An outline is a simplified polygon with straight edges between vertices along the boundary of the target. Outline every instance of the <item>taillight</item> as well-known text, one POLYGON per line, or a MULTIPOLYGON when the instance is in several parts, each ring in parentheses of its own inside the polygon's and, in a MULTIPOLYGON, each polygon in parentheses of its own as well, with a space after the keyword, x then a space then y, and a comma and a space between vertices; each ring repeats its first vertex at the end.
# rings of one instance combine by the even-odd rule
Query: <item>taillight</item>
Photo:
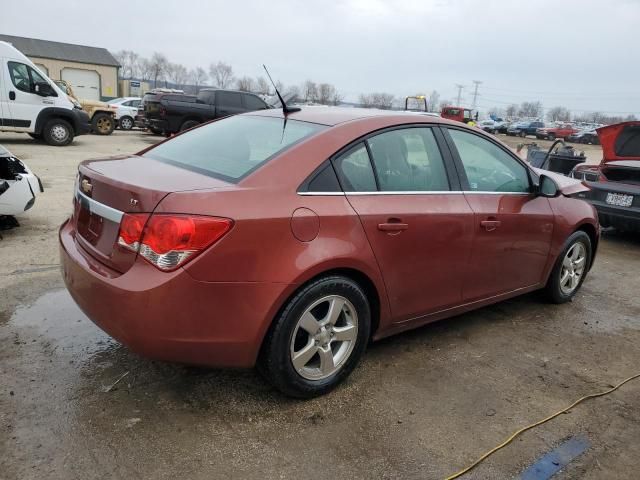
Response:
POLYGON ((121 221, 118 242, 120 246, 138 253, 156 267, 164 271, 170 271, 184 264, 223 237, 231 228, 233 221, 227 218, 170 214, 125 214, 121 221))

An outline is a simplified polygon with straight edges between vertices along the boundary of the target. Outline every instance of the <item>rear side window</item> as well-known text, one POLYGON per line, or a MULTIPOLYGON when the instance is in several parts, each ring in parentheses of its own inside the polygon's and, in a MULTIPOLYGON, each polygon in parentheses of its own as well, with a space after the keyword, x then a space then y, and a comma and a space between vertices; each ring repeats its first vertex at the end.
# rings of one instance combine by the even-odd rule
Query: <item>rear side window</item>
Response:
POLYGON ((279 153, 326 127, 321 125, 288 119, 285 124, 282 118, 251 116, 242 115, 226 118, 189 131, 155 147, 147 152, 143 156, 223 179, 233 183, 238 181, 279 153))
POLYGON ((370 192, 377 191, 375 176, 369 157, 367 150, 364 144, 360 143, 343 154, 335 160, 335 166, 345 192, 370 192))
POLYGON ((244 95, 245 103, 245 107, 249 110, 257 110, 264 109, 266 108, 266 104, 259 98, 253 95, 244 95))
POLYGON ((409 128, 389 131, 375 136, 367 140, 378 177, 380 191, 446 191, 450 189, 444 162, 434 136, 430 128, 409 128))
POLYGON ((219 91, 217 94, 217 101, 218 105, 221 105, 227 107, 242 108, 242 97, 240 93, 232 92, 219 91))
POLYGON ((459 130, 449 129, 450 135, 455 145, 464 169, 471 191, 484 192, 530 192, 530 187, 528 174, 526 168, 509 154, 490 141, 477 135, 459 130))

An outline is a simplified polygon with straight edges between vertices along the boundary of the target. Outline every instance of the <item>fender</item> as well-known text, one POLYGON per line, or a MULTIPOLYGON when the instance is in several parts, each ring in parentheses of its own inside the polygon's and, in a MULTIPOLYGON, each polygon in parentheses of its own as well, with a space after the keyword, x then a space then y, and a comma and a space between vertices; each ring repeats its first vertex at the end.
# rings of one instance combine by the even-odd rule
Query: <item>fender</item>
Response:
POLYGON ((87 132, 88 126, 81 125, 82 121, 82 116, 78 114, 78 113, 67 108, 57 107, 48 107, 42 109, 39 113, 35 123, 34 133, 41 134, 44 126, 49 119, 53 117, 62 118, 70 122, 76 135, 79 135, 87 132))

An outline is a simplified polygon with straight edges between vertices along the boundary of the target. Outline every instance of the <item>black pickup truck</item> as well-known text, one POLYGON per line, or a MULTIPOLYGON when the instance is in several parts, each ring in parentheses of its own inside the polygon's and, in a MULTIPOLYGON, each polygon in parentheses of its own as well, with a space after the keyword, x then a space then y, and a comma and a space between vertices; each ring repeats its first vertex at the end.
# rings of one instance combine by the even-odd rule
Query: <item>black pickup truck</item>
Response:
POLYGON ((144 105, 145 118, 150 129, 161 132, 168 135, 191 128, 201 123, 211 120, 240 113, 271 108, 259 96, 249 93, 229 90, 215 89, 202 89, 196 96, 188 95, 159 95, 153 98, 145 98, 144 105))

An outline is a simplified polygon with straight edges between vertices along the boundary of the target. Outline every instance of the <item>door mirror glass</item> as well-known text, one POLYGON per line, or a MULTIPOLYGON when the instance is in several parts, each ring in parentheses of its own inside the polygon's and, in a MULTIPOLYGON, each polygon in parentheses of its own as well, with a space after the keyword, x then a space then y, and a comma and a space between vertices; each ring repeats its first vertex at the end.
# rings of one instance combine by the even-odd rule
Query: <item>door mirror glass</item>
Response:
POLYGON ((541 196, 548 197, 556 197, 559 193, 559 188, 555 181, 551 178, 545 175, 541 175, 539 179, 539 186, 538 191, 541 196))
POLYGON ((38 82, 34 84, 34 93, 43 97, 52 96, 53 94, 53 90, 51 86, 46 82, 38 82))

